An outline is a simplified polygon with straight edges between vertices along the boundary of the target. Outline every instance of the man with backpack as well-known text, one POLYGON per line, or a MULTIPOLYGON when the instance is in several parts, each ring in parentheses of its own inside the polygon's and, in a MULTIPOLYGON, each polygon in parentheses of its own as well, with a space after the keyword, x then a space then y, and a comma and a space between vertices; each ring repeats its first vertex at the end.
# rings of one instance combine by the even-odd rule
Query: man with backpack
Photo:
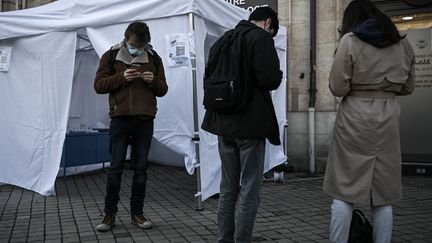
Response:
POLYGON ((132 182, 130 203, 131 217, 131 223, 143 229, 152 228, 152 223, 143 216, 143 207, 146 185, 148 163, 147 159, 153 134, 153 120, 156 114, 156 97, 164 96, 167 92, 168 88, 161 59, 150 44, 150 34, 148 26, 144 22, 136 21, 129 25, 124 34, 125 39, 108 50, 101 58, 94 83, 94 88, 97 94, 109 94, 109 114, 111 118, 110 131, 110 143, 111 165, 108 169, 105 204, 105 216, 100 224, 96 227, 98 231, 109 231, 115 224, 115 218, 117 210, 123 165, 126 155, 128 144, 132 145, 131 165, 134 171, 132 182))
POLYGON ((253 229, 260 198, 260 190, 264 164, 265 150, 265 138, 275 145, 280 145, 279 130, 270 92, 278 88, 282 78, 282 72, 279 68, 279 61, 272 37, 276 36, 279 25, 276 12, 268 7, 258 8, 250 14, 249 21, 243 20, 238 23, 234 30, 226 32, 211 48, 204 78, 204 104, 206 111, 202 126, 203 129, 218 136, 218 145, 221 162, 221 177, 218 216, 219 242, 251 242, 253 229), (235 207, 238 195, 240 195, 237 222, 235 222, 235 207), (236 56, 239 51, 241 56, 236 56))

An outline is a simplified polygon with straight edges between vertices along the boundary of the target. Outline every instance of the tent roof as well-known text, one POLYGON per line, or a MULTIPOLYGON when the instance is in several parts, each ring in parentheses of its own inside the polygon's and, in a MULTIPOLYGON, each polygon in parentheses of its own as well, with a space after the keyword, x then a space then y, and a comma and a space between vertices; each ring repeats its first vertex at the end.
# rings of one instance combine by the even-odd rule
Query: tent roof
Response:
POLYGON ((247 18, 249 12, 226 2, 222 0, 132 0, 126 1, 122 0, 58 0, 58 1, 45 5, 39 7, 16 11, 4 12, 0 13, 0 39, 5 39, 23 36, 43 34, 50 32, 71 30, 88 27, 97 27, 121 23, 129 22, 140 19, 146 20, 194 13, 209 21, 213 22, 221 26, 234 26, 238 22, 238 18, 247 18))

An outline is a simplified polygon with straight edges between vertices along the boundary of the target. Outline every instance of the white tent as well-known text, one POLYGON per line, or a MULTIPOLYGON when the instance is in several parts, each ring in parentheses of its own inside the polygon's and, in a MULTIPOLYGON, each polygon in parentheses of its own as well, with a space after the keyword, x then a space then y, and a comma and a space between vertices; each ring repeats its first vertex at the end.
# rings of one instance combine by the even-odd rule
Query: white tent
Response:
MULTIPOLYGON (((220 0, 61 0, 40 7, 18 11, 0 13, 0 47, 4 57, 0 65, 0 101, 1 105, 0 128, 0 182, 17 185, 45 195, 54 194, 54 183, 59 170, 64 140, 68 129, 83 126, 91 128, 101 124, 109 125, 107 96, 96 95, 93 90, 93 80, 100 56, 114 44, 122 40, 125 27, 134 20, 144 20, 150 27, 153 45, 163 59, 169 90, 166 96, 158 99, 158 109, 154 135, 157 142, 185 159, 171 162, 164 152, 152 149, 151 156, 157 161, 170 164, 175 163, 183 165, 191 175, 200 162, 201 194, 203 200, 219 191, 220 166, 216 137, 203 131, 199 128, 204 112, 202 105, 202 79, 206 56, 211 45, 223 32, 235 26, 240 19, 247 19, 249 12, 220 0), (186 54, 186 61, 177 66, 169 56, 171 46, 169 40, 185 40, 191 55, 186 54), (201 137, 198 147, 191 138, 196 136, 201 137)), ((285 101, 285 81, 280 88, 272 94, 280 127, 281 138, 286 120, 285 101)), ((267 144, 265 171, 287 160, 281 146, 274 146, 267 144)), ((283 71, 286 66, 286 29, 282 27, 275 40, 283 71)))

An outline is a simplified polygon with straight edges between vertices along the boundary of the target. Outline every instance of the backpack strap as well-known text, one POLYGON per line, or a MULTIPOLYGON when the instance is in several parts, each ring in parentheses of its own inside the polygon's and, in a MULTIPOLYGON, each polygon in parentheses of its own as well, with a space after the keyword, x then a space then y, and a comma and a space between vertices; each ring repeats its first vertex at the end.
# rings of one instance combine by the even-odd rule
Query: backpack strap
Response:
MULTIPOLYGON (((213 44, 215 49, 223 51, 228 43, 234 41, 235 38, 241 38, 243 39, 246 34, 247 33, 256 28, 246 28, 248 29, 240 30, 232 29, 227 31, 213 44)), ((212 55, 214 56, 209 56, 207 63, 209 63, 213 62, 216 55, 212 55)))
POLYGON ((117 49, 113 50, 111 47, 110 52, 109 61, 108 65, 109 63, 109 69, 111 74, 114 75, 116 72, 114 65, 115 61, 116 61, 116 57, 119 50, 117 49))
POLYGON ((150 50, 153 52, 154 56, 154 63, 156 67, 158 67, 162 64, 162 60, 158 53, 154 50, 150 50))

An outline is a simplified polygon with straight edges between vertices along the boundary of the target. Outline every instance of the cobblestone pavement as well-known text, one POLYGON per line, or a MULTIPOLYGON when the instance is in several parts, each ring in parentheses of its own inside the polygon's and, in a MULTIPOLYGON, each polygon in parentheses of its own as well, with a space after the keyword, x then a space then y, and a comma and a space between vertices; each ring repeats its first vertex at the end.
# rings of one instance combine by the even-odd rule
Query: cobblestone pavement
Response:
MULTIPOLYGON (((211 198, 203 203, 204 211, 196 211, 196 201, 193 195, 197 192, 195 176, 187 175, 183 168, 167 167, 152 165, 149 170, 148 188, 145 203, 145 215, 156 225, 151 230, 142 230, 130 223, 129 200, 132 172, 128 169, 124 173, 116 225, 112 230, 104 233, 97 232, 94 227, 102 220, 103 212, 106 175, 103 170, 57 179, 56 186, 57 196, 45 197, 33 192, 9 185, 0 186, 0 242, 146 242, 216 242, 217 225, 216 221, 217 199, 211 198)), ((331 199, 321 191, 322 176, 311 177, 296 173, 285 174, 285 183, 276 183, 269 179, 263 183, 261 203, 256 221, 253 242, 328 242, 329 209, 331 199)), ((393 242, 432 242, 432 177, 403 176, 404 199, 394 206, 394 221, 393 242)), ((370 211, 365 209, 366 214, 370 217, 370 211)))

